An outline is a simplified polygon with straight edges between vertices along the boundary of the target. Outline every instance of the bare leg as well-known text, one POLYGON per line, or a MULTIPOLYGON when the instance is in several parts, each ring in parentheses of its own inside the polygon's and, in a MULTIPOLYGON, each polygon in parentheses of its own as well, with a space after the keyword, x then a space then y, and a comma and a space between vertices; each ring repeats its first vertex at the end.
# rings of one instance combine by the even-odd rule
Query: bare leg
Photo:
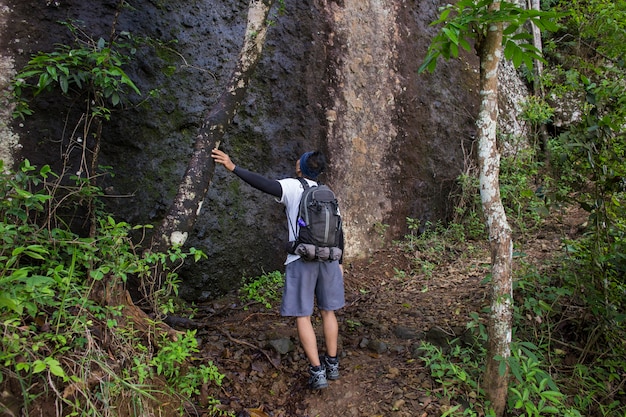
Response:
POLYGON ((334 311, 326 311, 322 310, 321 312, 323 323, 323 329, 326 347, 326 355, 333 357, 337 356, 338 344, 338 324, 336 316, 334 311))
POLYGON ((312 325, 310 316, 306 316, 302 317, 297 317, 296 322, 299 338, 306 355, 312 366, 320 366, 319 354, 318 352, 316 336, 312 325))

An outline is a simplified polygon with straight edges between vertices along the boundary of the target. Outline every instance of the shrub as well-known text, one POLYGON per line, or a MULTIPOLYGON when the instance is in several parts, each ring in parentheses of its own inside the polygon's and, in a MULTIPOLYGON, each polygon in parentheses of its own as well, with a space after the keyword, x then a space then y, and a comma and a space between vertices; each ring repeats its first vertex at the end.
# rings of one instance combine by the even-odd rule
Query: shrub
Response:
POLYGON ((251 301, 260 303, 270 310, 281 298, 281 294, 284 281, 284 275, 279 271, 274 271, 270 273, 265 273, 254 278, 244 278, 244 283, 239 290, 241 300, 245 302, 251 301))
MULTIPOLYGON (((137 407, 147 408, 155 389, 172 398, 191 398, 198 395, 200 386, 212 382, 219 385, 222 377, 212 363, 188 366, 197 360, 193 355, 198 351, 194 333, 189 332, 177 341, 161 340, 158 346, 144 343, 144 336, 135 331, 125 315, 124 306, 107 304, 104 294, 107 290, 118 290, 130 275, 141 277, 151 273, 155 255, 141 255, 129 237, 129 232, 136 228, 107 216, 98 218, 98 225, 92 237, 82 237, 65 229, 51 226, 52 222, 38 224, 36 220, 46 219, 52 197, 47 191, 50 179, 57 178, 47 166, 38 170, 25 161, 16 173, 0 171, 0 232, 0 321, 2 328, 0 335, 0 383, 18 382, 10 385, 22 388, 12 395, 20 397, 27 411, 36 398, 50 396, 62 406, 64 415, 104 415, 109 404, 123 404, 127 398, 137 407), (157 384, 158 376, 165 377, 167 384, 157 384)), ((183 252, 179 247, 164 255, 175 262, 191 254, 197 259, 202 253, 198 251, 183 252)), ((165 270, 166 280, 174 288, 175 271, 165 270)))

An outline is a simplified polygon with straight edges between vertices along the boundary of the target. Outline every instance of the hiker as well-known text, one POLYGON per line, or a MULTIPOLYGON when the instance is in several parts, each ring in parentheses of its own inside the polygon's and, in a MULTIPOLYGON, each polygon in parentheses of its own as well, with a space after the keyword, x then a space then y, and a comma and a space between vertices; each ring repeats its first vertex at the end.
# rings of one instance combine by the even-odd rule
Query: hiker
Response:
MULTIPOLYGON (((328 380, 335 380, 339 378, 338 341, 338 323, 334 312, 345 305, 342 259, 322 261, 317 260, 306 261, 298 255, 289 252, 286 259, 285 281, 280 312, 282 316, 296 317, 296 324, 299 340, 310 363, 309 370, 309 386, 314 390, 328 387, 328 380), (326 354, 319 356, 316 335, 311 321, 315 297, 322 317, 326 354)), ((271 180, 235 165, 227 154, 217 149, 213 149, 212 156, 215 162, 221 164, 254 188, 272 195, 285 206, 289 230, 289 242, 295 241, 297 232, 293 225, 297 225, 300 202, 304 189, 300 179, 294 178, 271 180)), ((326 167, 326 159, 320 151, 305 152, 297 161, 295 167, 296 176, 304 178, 309 185, 315 186, 317 177, 326 167)), ((343 251, 343 235, 340 235, 339 247, 343 251)))

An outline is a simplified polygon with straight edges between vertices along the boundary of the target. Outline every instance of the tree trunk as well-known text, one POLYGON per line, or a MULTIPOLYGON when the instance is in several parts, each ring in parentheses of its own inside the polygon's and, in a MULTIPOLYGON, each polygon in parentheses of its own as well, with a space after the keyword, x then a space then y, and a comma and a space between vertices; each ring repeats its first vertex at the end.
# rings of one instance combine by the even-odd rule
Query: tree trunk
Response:
MULTIPOLYGON (((541 78, 543 71, 543 63, 539 60, 534 60, 534 79, 533 83, 534 95, 543 97, 542 91, 541 78)), ((535 23, 530 21, 533 39, 533 46, 538 49, 539 54, 542 54, 542 43, 541 32, 535 23)), ((528 0, 527 7, 532 10, 541 11, 540 0, 528 0)))
MULTIPOLYGON (((481 102, 478 120, 480 185, 480 192, 483 209, 488 227, 492 260, 492 279, 491 310, 488 326, 488 343, 487 364, 484 376, 484 384, 487 396, 497 416, 502 416, 505 410, 508 386, 508 365, 501 374, 499 368, 501 362, 510 356, 512 309, 512 280, 511 275, 512 253, 512 242, 511 233, 500 197, 499 182, 500 155, 496 140, 498 108, 498 68, 502 53, 502 23, 495 23, 490 26, 484 39, 479 42, 478 49, 480 60, 480 88, 481 102)), ((498 1, 492 3, 491 10, 496 12, 501 7, 498 1)))
POLYGON ((183 245, 196 220, 213 176, 215 167, 211 155, 211 150, 219 145, 226 129, 231 122, 246 92, 251 75, 260 59, 268 28, 268 14, 275 0, 251 0, 248 12, 247 25, 243 45, 236 66, 226 87, 215 106, 208 112, 198 133, 192 155, 176 196, 167 214, 154 233, 150 250, 157 252, 163 252, 174 245, 183 245))
MULTIPOLYGON (((534 60, 533 76, 533 92, 535 96, 544 98, 544 92, 541 78, 543 73, 543 62, 538 59, 534 60)), ((540 151, 542 151, 545 165, 548 169, 550 165, 550 155, 548 145, 548 139, 549 137, 546 124, 542 123, 539 128, 540 151)), ((530 21, 533 39, 533 46, 538 50, 540 54, 543 54, 541 31, 535 23, 530 21)), ((540 0, 528 0, 527 8, 540 12, 541 8, 540 0)))

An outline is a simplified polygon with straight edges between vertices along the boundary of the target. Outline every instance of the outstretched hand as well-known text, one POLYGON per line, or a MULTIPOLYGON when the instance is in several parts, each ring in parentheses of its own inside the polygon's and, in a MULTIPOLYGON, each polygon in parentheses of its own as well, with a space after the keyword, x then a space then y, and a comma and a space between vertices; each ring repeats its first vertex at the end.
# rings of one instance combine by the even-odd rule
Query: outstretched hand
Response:
POLYGON ((235 164, 233 163, 228 155, 222 151, 218 149, 213 149, 211 155, 215 162, 223 165, 227 170, 232 171, 235 169, 235 164))

